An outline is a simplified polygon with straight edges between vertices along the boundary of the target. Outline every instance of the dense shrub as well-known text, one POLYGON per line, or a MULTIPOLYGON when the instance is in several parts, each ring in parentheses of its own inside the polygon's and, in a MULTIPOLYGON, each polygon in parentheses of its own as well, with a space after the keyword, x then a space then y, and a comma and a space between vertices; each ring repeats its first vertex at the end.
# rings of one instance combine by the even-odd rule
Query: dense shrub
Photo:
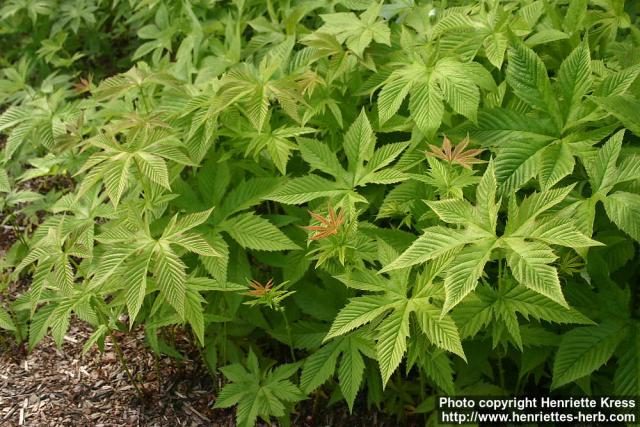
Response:
POLYGON ((192 336, 213 376, 219 369, 229 382, 217 395, 216 407, 236 406, 239 425, 274 416, 284 420, 297 403, 322 388, 337 402, 374 406, 403 418, 407 407, 433 418, 435 394, 549 393, 640 395, 640 333, 638 319, 640 212, 640 83, 640 42, 635 3, 616 0, 435 2, 343 0, 333 1, 6 0, 0 9, 2 163, 0 171, 0 199, 5 229, 40 222, 34 232, 23 234, 3 258, 4 280, 30 279, 30 289, 0 310, 0 325, 33 348, 49 331, 60 344, 74 316, 96 328, 86 347, 101 346, 111 333, 143 325, 149 347, 159 354, 178 355, 167 332, 179 325, 192 336), (38 178, 62 183, 43 195, 28 185, 38 178))

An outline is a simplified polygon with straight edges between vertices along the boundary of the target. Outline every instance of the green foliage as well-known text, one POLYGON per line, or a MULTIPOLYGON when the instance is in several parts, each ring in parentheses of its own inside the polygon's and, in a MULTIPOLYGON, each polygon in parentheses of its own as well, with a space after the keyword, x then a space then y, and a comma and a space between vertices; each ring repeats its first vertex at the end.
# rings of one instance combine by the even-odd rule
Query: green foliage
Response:
POLYGON ((521 394, 533 389, 575 394, 638 396, 640 392, 638 295, 640 226, 640 59, 639 7, 635 2, 449 1, 176 1, 10 0, 0 5, 0 218, 3 229, 24 234, 2 254, 2 290, 10 280, 29 280, 29 289, 14 299, 1 297, 0 327, 34 348, 49 332, 60 346, 72 320, 85 322, 95 329, 84 348, 101 347, 112 332, 142 328, 152 351, 182 358, 165 333, 182 327, 200 351, 210 372, 229 380, 216 397, 216 408, 236 407, 238 425, 250 425, 276 417, 284 425, 301 400, 330 395, 330 402, 354 409, 379 407, 403 421, 408 407, 435 422, 433 399, 436 394, 521 394))

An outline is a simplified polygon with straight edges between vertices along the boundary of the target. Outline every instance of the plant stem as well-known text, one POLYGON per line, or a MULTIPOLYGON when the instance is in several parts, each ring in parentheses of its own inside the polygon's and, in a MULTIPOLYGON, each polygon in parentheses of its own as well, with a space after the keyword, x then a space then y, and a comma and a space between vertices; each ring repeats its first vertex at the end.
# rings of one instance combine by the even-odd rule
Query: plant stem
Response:
POLYGON ((503 366, 502 361, 502 357, 501 354, 498 358, 498 367, 499 375, 500 387, 504 390, 505 385, 504 374, 503 366))
MULTIPOLYGON (((7 306, 7 312, 10 316, 15 326, 15 335, 16 339, 20 344, 22 342, 24 338, 22 335, 21 329, 18 320, 18 318, 10 303, 7 303, 6 308, 7 306)), ((8 297, 7 300, 9 302, 8 297)))
POLYGON ((292 336, 291 334, 291 330, 284 308, 281 312, 285 323, 285 327, 287 332, 288 344, 293 362, 296 362, 296 358, 294 353, 292 336))
POLYGON ((114 345, 115 350, 119 360, 130 382, 135 389, 140 399, 144 401, 144 396, 143 392, 139 386, 137 382, 132 375, 123 352, 115 335, 111 329, 109 329, 109 335, 114 345))
POLYGON ((7 218, 9 221, 12 227, 14 232, 23 245, 29 250, 29 246, 27 242, 24 238, 23 233, 18 227, 17 223, 15 221, 15 214, 11 213, 7 218))

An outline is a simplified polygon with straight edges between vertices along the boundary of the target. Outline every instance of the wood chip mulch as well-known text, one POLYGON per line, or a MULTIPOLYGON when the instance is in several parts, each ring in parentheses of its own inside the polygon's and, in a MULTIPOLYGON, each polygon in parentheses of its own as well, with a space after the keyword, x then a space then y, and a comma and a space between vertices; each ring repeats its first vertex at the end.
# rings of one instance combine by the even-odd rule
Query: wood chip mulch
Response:
POLYGON ((97 427, 120 426, 234 426, 232 411, 212 410, 215 393, 211 378, 206 372, 199 372, 201 364, 192 360, 179 361, 168 358, 160 358, 156 369, 156 358, 144 345, 143 332, 139 331, 118 338, 131 372, 144 390, 144 399, 140 398, 121 367, 112 343, 107 338, 104 354, 95 348, 82 355, 82 345, 92 332, 86 326, 75 324, 68 332, 59 350, 49 336, 29 354, 25 354, 23 346, 0 350, 0 426, 93 426, 97 427))

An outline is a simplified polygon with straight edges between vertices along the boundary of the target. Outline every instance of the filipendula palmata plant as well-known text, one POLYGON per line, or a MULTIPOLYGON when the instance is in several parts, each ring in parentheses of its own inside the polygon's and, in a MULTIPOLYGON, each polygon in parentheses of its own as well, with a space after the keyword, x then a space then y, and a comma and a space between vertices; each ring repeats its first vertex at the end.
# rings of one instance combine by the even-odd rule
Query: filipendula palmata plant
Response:
MULTIPOLYGON (((572 395, 639 395, 638 250, 640 235, 639 81, 637 4, 618 0, 555 2, 528 0, 429 2, 232 1, 211 6, 199 1, 105 4, 95 1, 10 1, 0 7, 0 51, 0 125, 1 139, 0 188, 3 227, 19 232, 22 218, 43 218, 34 233, 25 234, 3 255, 2 290, 13 280, 29 280, 29 290, 0 304, 0 327, 34 348, 49 331, 60 346, 72 320, 86 322, 95 329, 84 350, 140 327, 154 353, 182 358, 172 341, 183 327, 211 374, 228 382, 217 392, 215 408, 235 407, 239 426, 275 417, 285 425, 302 400, 345 402, 350 411, 373 406, 400 419, 422 413, 431 424, 437 419, 432 398, 439 393, 466 395, 542 393, 557 389, 572 395), (41 195, 30 181, 73 177, 74 185, 41 195)), ((120 357, 134 387, 144 394, 120 357)))

